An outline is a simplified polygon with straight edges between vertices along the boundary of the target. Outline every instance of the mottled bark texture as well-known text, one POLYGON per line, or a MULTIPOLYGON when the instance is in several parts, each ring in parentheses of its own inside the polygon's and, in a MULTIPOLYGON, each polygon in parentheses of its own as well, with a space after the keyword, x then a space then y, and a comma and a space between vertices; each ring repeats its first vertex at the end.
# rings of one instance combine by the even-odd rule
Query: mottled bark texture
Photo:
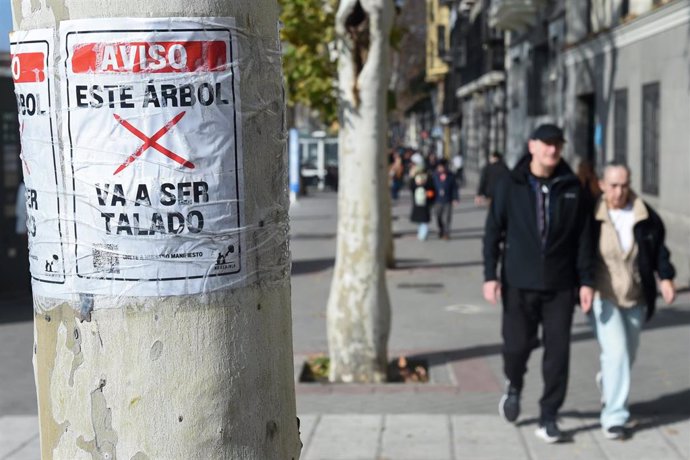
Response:
MULTIPOLYGON (((300 449, 294 392, 287 223, 288 204, 285 147, 284 106, 278 33, 278 4, 272 0, 238 0, 230 2, 215 0, 118 0, 12 0, 15 29, 56 28, 66 19, 129 17, 234 17, 237 25, 239 84, 243 157, 244 201, 245 263, 247 278, 237 287, 202 295, 158 297, 90 296, 73 293, 78 302, 36 296, 34 364, 38 397, 42 459, 224 459, 287 460, 299 458, 300 449)), ((66 109, 57 98, 58 124, 62 125, 66 109)))

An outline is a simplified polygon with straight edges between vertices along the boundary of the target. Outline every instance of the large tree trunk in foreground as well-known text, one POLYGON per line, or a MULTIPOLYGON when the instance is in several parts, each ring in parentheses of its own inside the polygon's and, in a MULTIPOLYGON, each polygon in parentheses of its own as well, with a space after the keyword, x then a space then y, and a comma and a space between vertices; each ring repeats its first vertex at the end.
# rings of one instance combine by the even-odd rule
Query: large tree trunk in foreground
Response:
POLYGON ((387 162, 385 146, 386 130, 386 94, 389 71, 389 33, 393 18, 393 3, 389 0, 345 0, 340 3, 336 23, 339 40, 339 82, 341 113, 339 153, 341 178, 338 197, 337 255, 327 312, 330 365, 330 380, 334 382, 380 382, 386 380, 387 344, 390 328, 390 306, 385 277, 386 244, 384 219, 389 219, 382 194, 387 180, 387 162))
MULTIPOLYGON (((91 28, 102 17, 102 33, 55 34, 55 59, 47 64, 48 81, 61 72, 75 73, 57 82, 48 114, 54 118, 55 175, 65 190, 56 191, 52 182, 34 183, 40 204, 58 200, 63 241, 39 240, 41 231, 59 220, 35 214, 39 235, 33 238, 34 255, 54 243, 67 249, 45 262, 45 269, 64 268, 63 284, 45 285, 34 279, 35 335, 34 364, 38 398, 42 458, 165 459, 298 459, 300 447, 295 409, 290 300, 284 110, 278 31, 278 5, 272 0, 238 0, 226 3, 213 0, 25 1, 13 0, 14 30, 57 29, 71 19, 90 19, 77 27, 91 28), (150 39, 178 47, 168 55, 169 67, 146 76, 155 84, 175 85, 175 96, 165 104, 152 98, 139 109, 142 98, 127 98, 128 86, 114 93, 116 101, 97 129, 88 123, 109 106, 95 104, 87 90, 76 95, 82 105, 73 108, 72 78, 92 78, 93 85, 119 78, 123 84, 144 89, 134 72, 78 74, 76 47, 68 67, 58 57, 70 47, 69 40, 93 41, 126 40, 127 34, 153 23, 115 18, 163 18, 149 37, 133 36, 130 44, 150 39), (90 209, 114 207, 118 196, 92 193, 97 169, 117 157, 101 180, 122 183, 127 203, 117 204, 119 211, 137 209, 136 221, 113 218, 104 231, 102 215, 91 221, 90 209), (149 231, 137 226, 148 210, 188 213, 177 231, 165 233, 163 220, 149 231), (214 62, 205 54, 179 70, 173 60, 191 56, 195 43, 206 43, 203 53, 218 53, 214 62), (179 179, 178 191, 154 199, 157 187, 170 176, 179 179), (89 281, 84 266, 93 247, 93 270, 107 270, 89 281), (147 235, 140 252, 120 253, 140 235, 147 235), (96 254, 98 232, 107 233, 112 244, 96 254), (173 256, 196 259, 177 262, 155 248, 169 246, 173 256), (176 263, 182 277, 162 277, 176 263), (139 144, 143 150, 112 172, 139 144), (148 265, 152 275, 127 277, 148 265), (199 90, 183 98, 182 85, 199 90), (194 163, 172 160, 171 151, 194 163), (181 33, 179 17, 188 18, 181 33), (89 135, 102 140, 89 143, 89 135), (151 196, 141 190, 146 183, 151 196)), ((35 141, 40 132, 39 120, 20 117, 24 158, 32 176, 54 165, 35 141)), ((147 44, 114 49, 124 54, 144 49, 147 44)), ((32 275, 40 277, 44 262, 32 267, 32 275)), ((133 65, 153 65, 144 57, 133 65)), ((39 143, 50 146, 49 133, 39 143)), ((114 58, 110 65, 123 65, 114 58)))

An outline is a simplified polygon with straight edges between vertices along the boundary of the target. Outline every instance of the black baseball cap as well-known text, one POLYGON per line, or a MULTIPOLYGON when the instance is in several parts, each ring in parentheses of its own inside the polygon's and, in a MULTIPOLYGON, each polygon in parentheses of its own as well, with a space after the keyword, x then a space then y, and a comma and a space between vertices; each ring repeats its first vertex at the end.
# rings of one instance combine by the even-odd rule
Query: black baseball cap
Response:
POLYGON ((534 140, 538 140, 547 143, 563 143, 565 142, 563 130, 556 125, 552 124, 541 124, 535 129, 530 138, 530 139, 534 140))

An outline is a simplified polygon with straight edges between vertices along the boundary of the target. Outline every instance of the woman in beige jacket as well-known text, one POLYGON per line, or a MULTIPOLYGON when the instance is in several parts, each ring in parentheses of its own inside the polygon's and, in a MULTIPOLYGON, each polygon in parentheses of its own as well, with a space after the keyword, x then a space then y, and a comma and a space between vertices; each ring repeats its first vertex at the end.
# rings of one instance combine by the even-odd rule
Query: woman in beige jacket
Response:
POLYGON ((603 194, 595 208, 595 241, 597 245, 597 259, 595 275, 595 297, 590 318, 601 348, 601 371, 597 377, 601 384, 603 406, 600 419, 604 436, 609 439, 620 439, 629 435, 625 427, 630 415, 627 406, 630 384, 630 372, 639 344, 639 336, 644 317, 649 320, 654 313, 657 291, 655 274, 659 276, 661 293, 666 303, 671 304, 676 296, 673 281, 676 272, 670 261, 670 254, 664 243, 665 231, 662 221, 653 210, 629 189, 630 172, 626 165, 611 163, 606 167, 600 184, 603 194))

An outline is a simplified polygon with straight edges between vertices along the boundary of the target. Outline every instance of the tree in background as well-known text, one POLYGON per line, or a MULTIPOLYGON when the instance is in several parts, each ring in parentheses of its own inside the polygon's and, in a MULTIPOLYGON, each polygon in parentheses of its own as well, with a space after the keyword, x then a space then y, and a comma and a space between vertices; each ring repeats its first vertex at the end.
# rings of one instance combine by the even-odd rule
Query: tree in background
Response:
POLYGON ((390 305, 385 276, 385 261, 386 243, 385 220, 390 219, 390 213, 386 213, 384 185, 387 181, 386 121, 390 58, 390 34, 394 13, 393 0, 341 0, 336 17, 340 114, 339 152, 340 160, 340 185, 338 199, 338 221, 336 262, 327 309, 327 322, 330 362, 329 380, 333 382, 380 382, 386 380, 387 358, 387 345, 390 329, 390 305))
POLYGON ((292 107, 296 104, 301 104, 318 111, 324 124, 331 125, 337 118, 337 90, 336 86, 337 64, 332 51, 335 41, 335 14, 336 0, 279 0, 282 9, 280 18, 283 24, 281 39, 283 43, 283 69, 286 80, 288 98, 288 105, 292 107))
POLYGON ((407 0, 400 8, 396 18, 396 26, 393 30, 391 41, 394 51, 392 56, 391 93, 389 107, 390 121, 404 124, 404 119, 407 111, 412 109, 420 101, 430 97, 431 85, 425 81, 426 39, 426 2, 407 0))

